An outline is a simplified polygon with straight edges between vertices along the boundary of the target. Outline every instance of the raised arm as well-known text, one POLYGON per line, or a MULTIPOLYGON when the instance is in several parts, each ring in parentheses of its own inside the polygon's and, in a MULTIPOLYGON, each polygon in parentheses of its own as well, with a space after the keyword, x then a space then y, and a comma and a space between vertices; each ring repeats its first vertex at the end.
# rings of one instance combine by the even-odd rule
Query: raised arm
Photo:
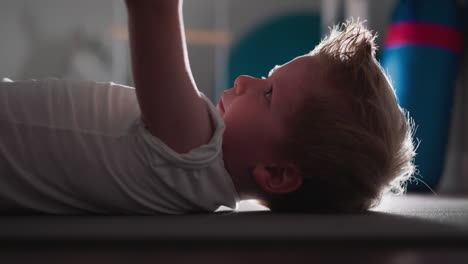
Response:
POLYGON ((159 138, 178 153, 185 153, 193 148, 208 142, 213 131, 207 106, 201 97, 192 76, 188 58, 182 14, 182 0, 126 0, 128 15, 128 22, 132 62, 132 68, 136 91, 144 122, 151 134, 159 138))

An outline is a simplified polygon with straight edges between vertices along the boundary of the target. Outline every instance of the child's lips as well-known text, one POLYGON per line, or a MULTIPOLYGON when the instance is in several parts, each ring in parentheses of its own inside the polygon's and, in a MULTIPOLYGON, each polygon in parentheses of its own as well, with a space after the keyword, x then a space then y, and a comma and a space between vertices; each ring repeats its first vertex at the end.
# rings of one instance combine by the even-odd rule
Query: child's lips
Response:
POLYGON ((222 110, 223 114, 225 112, 225 108, 224 107, 223 102, 221 99, 218 104, 218 108, 222 110))

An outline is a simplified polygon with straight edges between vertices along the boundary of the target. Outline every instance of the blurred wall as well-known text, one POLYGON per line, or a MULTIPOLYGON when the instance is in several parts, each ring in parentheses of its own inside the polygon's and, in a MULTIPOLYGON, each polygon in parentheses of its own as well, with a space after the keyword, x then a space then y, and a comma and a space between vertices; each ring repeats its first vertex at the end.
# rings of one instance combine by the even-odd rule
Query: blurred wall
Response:
POLYGON ((100 80, 110 80, 109 68, 112 63, 112 43, 111 36, 107 30, 112 22, 113 14, 112 1, 94 1, 90 0, 74 1, 43 0, 39 1, 23 0, 2 1, 2 7, 0 11, 0 32, 2 37, 0 41, 0 75, 14 79, 27 78, 44 78, 48 77, 69 78, 91 77, 100 80), (78 67, 80 63, 93 67, 86 69, 78 67), (87 72, 80 71, 90 71, 91 75, 85 76, 87 72), (94 64, 86 60, 99 62, 94 64))

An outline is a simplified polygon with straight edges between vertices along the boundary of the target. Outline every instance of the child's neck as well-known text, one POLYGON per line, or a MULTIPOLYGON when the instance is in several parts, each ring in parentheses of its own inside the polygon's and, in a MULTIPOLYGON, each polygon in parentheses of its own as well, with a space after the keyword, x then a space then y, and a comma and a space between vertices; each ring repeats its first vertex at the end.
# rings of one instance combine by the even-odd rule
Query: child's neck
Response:
POLYGON ((251 173, 252 169, 247 166, 240 161, 234 158, 234 159, 230 157, 229 153, 225 153, 223 150, 223 154, 224 164, 226 169, 233 182, 237 192, 241 200, 259 199, 261 191, 254 180, 251 173))

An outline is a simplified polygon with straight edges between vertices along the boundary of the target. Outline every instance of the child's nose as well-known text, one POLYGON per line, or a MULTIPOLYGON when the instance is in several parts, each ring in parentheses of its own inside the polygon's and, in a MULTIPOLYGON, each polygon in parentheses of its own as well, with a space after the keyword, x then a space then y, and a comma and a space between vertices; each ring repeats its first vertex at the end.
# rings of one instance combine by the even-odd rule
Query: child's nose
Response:
POLYGON ((250 86, 255 82, 259 80, 253 77, 248 76, 244 75, 241 75, 235 80, 234 85, 235 94, 237 95, 241 95, 244 94, 249 87, 250 86))

